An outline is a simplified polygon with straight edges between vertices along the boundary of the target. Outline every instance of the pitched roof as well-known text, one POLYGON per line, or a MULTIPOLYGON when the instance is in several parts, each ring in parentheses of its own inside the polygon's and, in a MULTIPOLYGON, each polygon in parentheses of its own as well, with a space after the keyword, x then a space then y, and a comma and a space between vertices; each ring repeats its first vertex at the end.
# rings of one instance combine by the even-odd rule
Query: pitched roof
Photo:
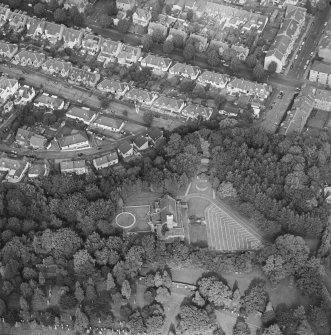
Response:
POLYGON ((0 157, 0 170, 3 171, 5 170, 8 171, 12 172, 13 175, 19 177, 22 173, 28 163, 29 162, 27 162, 23 160, 13 159, 6 157, 2 156, 4 157, 0 157))
POLYGON ((88 139, 86 133, 82 131, 81 131, 65 136, 64 136, 58 139, 59 144, 61 148, 66 147, 80 143, 88 141, 88 139))
POLYGON ((125 154, 129 152, 132 148, 132 145, 127 141, 122 142, 118 147, 118 150, 123 154, 125 154))
POLYGON ((15 44, 8 43, 1 41, 0 42, 0 52, 4 53, 8 53, 9 51, 10 55, 15 49, 17 49, 18 46, 15 44))
POLYGON ((125 94, 126 98, 133 100, 140 100, 145 102, 149 102, 153 100, 153 93, 149 91, 143 89, 135 88, 135 87, 131 89, 125 94))
POLYGON ((31 51, 25 50, 21 50, 20 52, 15 55, 15 57, 19 57, 20 59, 25 58, 25 59, 29 59, 33 62, 37 61, 37 63, 42 62, 45 60, 45 54, 31 51))
POLYGON ((119 129, 123 123, 123 121, 116 119, 111 118, 104 115, 100 115, 94 120, 93 125, 99 125, 112 128, 119 129))
POLYGON ((177 63, 171 67, 170 70, 171 71, 177 73, 186 74, 192 77, 196 76, 200 71, 200 68, 198 67, 187 64, 181 63, 177 63))
POLYGON ((114 160, 118 160, 117 152, 111 152, 105 155, 94 159, 93 162, 96 167, 101 166, 107 163, 113 162, 114 160))
POLYGON ((165 195, 160 201, 160 215, 162 224, 167 222, 167 215, 173 215, 173 221, 177 223, 178 223, 178 217, 176 200, 169 195, 165 195))
POLYGON ((40 95, 34 100, 34 103, 40 103, 46 105, 52 105, 54 109, 56 109, 60 107, 64 102, 64 100, 60 99, 61 98, 51 96, 44 93, 40 95))
POLYGON ((139 135, 137 136, 133 139, 133 143, 139 148, 141 147, 148 142, 147 138, 143 135, 139 135))
POLYGON ((41 29, 41 33, 43 33, 45 24, 45 21, 30 17, 29 18, 27 22, 27 35, 34 35, 36 31, 40 26, 41 29))
POLYGON ((71 42, 77 42, 82 35, 84 33, 80 30, 79 30, 71 28, 65 27, 64 31, 63 32, 63 39, 66 43, 71 42))
POLYGON ((82 44, 84 48, 88 48, 92 49, 99 44, 101 37, 102 36, 91 34, 86 34, 83 39, 82 42, 82 44))
POLYGON ((61 33, 62 25, 58 24, 57 24, 53 22, 46 21, 44 29, 45 33, 52 36, 57 36, 61 33))
POLYGON ((42 147, 44 147, 47 140, 44 136, 34 134, 34 135, 31 136, 30 141, 30 145, 34 147, 44 148, 42 147))
POLYGON ((213 83, 217 85, 224 84, 229 80, 229 76, 222 74, 210 71, 205 71, 198 77, 198 81, 202 82, 206 82, 213 83))
POLYGON ((123 92, 128 86, 128 84, 126 83, 115 80, 108 79, 104 79, 103 81, 98 84, 98 88, 102 90, 113 90, 117 92, 123 92))
POLYGON ((170 110, 175 110, 173 111, 179 110, 182 105, 183 105, 184 101, 180 99, 177 99, 169 97, 163 96, 161 96, 155 100, 153 105, 157 107, 158 107, 170 110))
POLYGON ((29 139, 31 135, 31 132, 26 129, 20 128, 18 128, 16 135, 16 141, 18 141, 27 142, 29 139))
POLYGON ((45 164, 37 163, 32 163, 30 167, 29 166, 29 170, 28 174, 31 175, 37 175, 42 176, 40 175, 45 175, 46 170, 46 166, 45 164))
POLYGON ((236 78, 232 80, 229 85, 233 87, 237 88, 244 91, 248 91, 254 93, 258 95, 262 93, 269 92, 271 91, 271 89, 269 85, 259 84, 259 83, 246 80, 237 78, 236 78))
POLYGON ((61 171, 70 170, 68 171, 72 170, 84 168, 86 168, 85 160, 79 160, 75 161, 61 161, 60 163, 61 171))
POLYGON ((75 81, 79 79, 80 78, 83 82, 84 80, 91 83, 97 83, 100 78, 100 74, 98 73, 87 71, 83 69, 72 67, 70 70, 69 77, 73 80, 75 81))
POLYGON ((311 70, 316 71, 322 73, 331 74, 331 64, 326 63, 318 61, 314 61, 313 65, 311 66, 311 70))
POLYGON ((100 55, 107 55, 105 56, 111 55, 115 56, 118 51, 121 44, 121 42, 111 41, 113 40, 109 39, 102 38, 101 41, 101 50, 100 55))
POLYGON ((153 127, 148 130, 148 136, 154 141, 155 141, 164 135, 163 134, 163 133, 161 129, 156 127, 153 127))
POLYGON ((5 77, 7 76, 4 76, 0 77, 0 89, 5 90, 9 88, 10 89, 17 85, 18 81, 18 80, 11 78, 5 77))
POLYGON ((183 111, 182 109, 182 114, 193 118, 198 118, 196 117, 201 116, 205 119, 208 120, 212 114, 213 112, 212 108, 207 107, 195 104, 189 104, 188 106, 184 107, 183 111))
POLYGON ((156 56, 149 54, 141 61, 144 62, 145 62, 147 66, 156 66, 160 68, 166 68, 170 66, 172 62, 172 60, 171 59, 158 56, 156 56))
POLYGON ((66 62, 61 60, 49 58, 43 63, 43 66, 45 66, 48 68, 53 67, 54 70, 58 72, 62 71, 63 70, 66 72, 70 70, 72 66, 72 65, 70 62, 66 62))
POLYGON ((144 8, 137 8, 135 12, 140 19, 143 19, 148 20, 151 16, 150 11, 144 8))
POLYGON ((89 109, 81 108, 77 106, 74 106, 70 108, 70 110, 66 113, 67 117, 69 115, 75 117, 84 119, 86 121, 90 121, 93 117, 95 114, 95 112, 89 109))

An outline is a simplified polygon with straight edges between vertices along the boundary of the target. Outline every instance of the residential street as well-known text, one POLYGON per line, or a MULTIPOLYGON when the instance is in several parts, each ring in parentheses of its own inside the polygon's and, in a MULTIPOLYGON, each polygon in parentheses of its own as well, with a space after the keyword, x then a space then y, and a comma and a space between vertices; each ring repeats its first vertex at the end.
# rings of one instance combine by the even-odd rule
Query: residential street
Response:
POLYGON ((316 52, 316 48, 324 28, 324 24, 328 18, 329 15, 329 11, 318 11, 315 18, 314 23, 309 30, 304 43, 301 50, 297 53, 298 57, 293 64, 293 68, 288 72, 288 76, 293 78, 302 79, 305 72, 304 68, 309 59, 310 60, 308 67, 311 66, 311 61, 316 52))

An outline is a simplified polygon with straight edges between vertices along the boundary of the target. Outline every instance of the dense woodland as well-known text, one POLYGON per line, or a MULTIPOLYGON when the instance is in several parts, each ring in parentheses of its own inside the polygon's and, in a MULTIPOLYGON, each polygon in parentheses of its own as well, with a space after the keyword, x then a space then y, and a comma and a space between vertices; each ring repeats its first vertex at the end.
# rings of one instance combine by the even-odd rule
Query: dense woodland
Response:
POLYGON ((178 129, 173 133, 165 132, 165 139, 140 159, 123 163, 123 168, 103 170, 102 175, 73 176, 53 174, 44 179, 15 184, 1 184, 0 219, 1 243, 0 315, 11 325, 20 320, 48 325, 65 325, 80 332, 89 327, 119 328, 120 324, 134 334, 145 331, 149 334, 158 334, 164 321, 164 306, 169 298, 171 287, 171 267, 193 266, 205 269, 209 274, 197 281, 198 290, 181 307, 178 317, 178 333, 188 335, 205 333, 224 334, 216 322, 215 309, 237 309, 240 315, 233 330, 233 335, 250 334, 245 318, 251 313, 262 312, 263 328, 261 334, 329 334, 329 327, 331 299, 323 280, 324 268, 318 257, 311 252, 302 237, 323 237, 323 253, 327 253, 327 210, 322 189, 329 181, 328 173, 330 148, 327 138, 285 137, 267 134, 255 128, 244 128, 239 125, 213 122, 203 123, 197 122, 178 129), (197 172, 207 142, 211 151, 210 177, 218 193, 233 200, 240 210, 250 217, 269 238, 272 243, 259 252, 225 254, 187 245, 178 241, 166 243, 149 234, 128 236, 113 224, 113 219, 127 197, 151 189, 160 194, 178 195, 197 172), (220 277, 223 272, 249 272, 255 268, 261 268, 272 284, 276 285, 285 277, 294 276, 297 287, 313 301, 309 310, 299 306, 278 306, 273 310, 266 309, 269 300, 264 281, 254 280, 246 292, 239 292, 236 287, 231 287, 220 277), (133 307, 132 300, 137 288, 138 279, 143 268, 151 269, 152 273, 146 277, 144 298, 147 305, 141 310, 133 307))

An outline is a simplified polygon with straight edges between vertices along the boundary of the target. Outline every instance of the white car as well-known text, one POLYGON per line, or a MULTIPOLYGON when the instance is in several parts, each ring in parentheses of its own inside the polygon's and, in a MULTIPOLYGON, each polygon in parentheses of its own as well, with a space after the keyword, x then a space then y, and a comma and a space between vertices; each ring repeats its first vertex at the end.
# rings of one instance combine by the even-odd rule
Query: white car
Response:
POLYGON ((297 53, 294 59, 296 60, 298 57, 297 53))
POLYGON ((304 68, 305 71, 307 69, 307 65, 305 65, 304 68))
POLYGON ((324 25, 325 28, 327 26, 327 22, 325 22, 324 25))
POLYGON ((311 60, 307 60, 306 63, 306 65, 308 65, 310 61, 311 60))
POLYGON ((312 52, 311 51, 310 56, 313 56, 314 54, 314 52, 312 52))

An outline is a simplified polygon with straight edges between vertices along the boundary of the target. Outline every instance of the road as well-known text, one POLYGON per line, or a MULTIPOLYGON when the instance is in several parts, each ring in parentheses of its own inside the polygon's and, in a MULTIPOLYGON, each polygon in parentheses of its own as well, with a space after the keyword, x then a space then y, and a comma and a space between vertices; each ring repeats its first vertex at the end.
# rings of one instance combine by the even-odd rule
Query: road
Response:
POLYGON ((328 19, 329 13, 329 9, 324 11, 318 11, 315 17, 314 24, 310 28, 306 36, 306 39, 300 51, 297 52, 298 57, 293 64, 293 68, 288 72, 288 76, 299 79, 303 78, 304 74, 307 71, 303 68, 310 63, 316 52, 316 48, 321 36, 324 29, 324 24, 328 19))

